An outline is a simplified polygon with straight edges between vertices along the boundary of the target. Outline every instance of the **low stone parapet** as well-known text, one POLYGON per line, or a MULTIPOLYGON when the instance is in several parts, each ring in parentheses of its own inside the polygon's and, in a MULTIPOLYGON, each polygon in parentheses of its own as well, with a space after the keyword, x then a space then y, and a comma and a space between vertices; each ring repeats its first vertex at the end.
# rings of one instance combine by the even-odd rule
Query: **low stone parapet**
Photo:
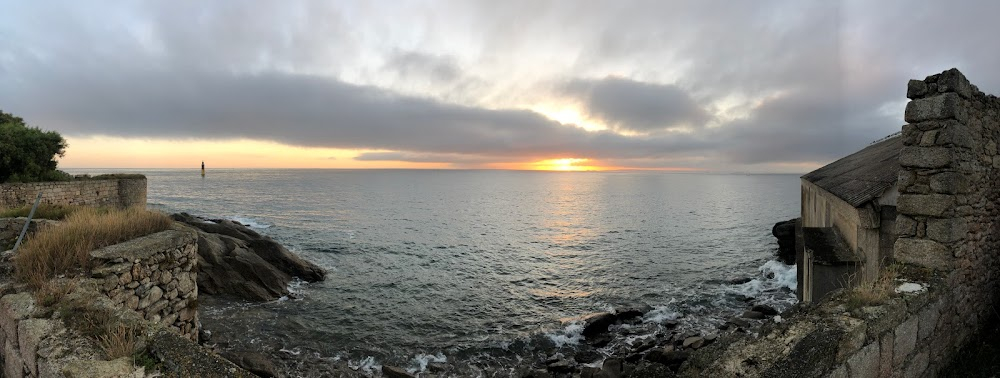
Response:
POLYGON ((93 251, 91 255, 93 265, 92 276, 100 282, 99 290, 111 299, 113 304, 138 312, 144 319, 159 323, 193 341, 198 338, 197 287, 197 235, 186 228, 174 227, 174 229, 164 231, 93 251))
POLYGON ((7 208, 15 208, 32 205, 38 193, 42 193, 42 203, 49 204, 91 206, 97 207, 102 206, 124 208, 134 206, 140 206, 145 207, 147 196, 147 178, 140 177, 98 179, 56 182, 18 183, 8 183, 0 184, 0 209, 7 208))

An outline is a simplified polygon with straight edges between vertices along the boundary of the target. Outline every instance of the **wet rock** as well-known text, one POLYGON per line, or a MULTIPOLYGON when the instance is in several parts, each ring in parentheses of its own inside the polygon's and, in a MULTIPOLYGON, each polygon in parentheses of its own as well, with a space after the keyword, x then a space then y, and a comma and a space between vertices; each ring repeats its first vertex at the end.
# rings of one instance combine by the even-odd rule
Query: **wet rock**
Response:
POLYGON ((669 378, 676 377, 675 373, 666 366, 662 364, 653 363, 646 361, 640 361, 635 365, 628 368, 623 377, 630 378, 669 378))
POLYGON ((586 350, 578 352, 574 355, 574 359, 576 362, 584 364, 593 362, 601 358, 602 356, 601 354, 595 351, 591 350, 586 350))
POLYGON ((715 340, 719 336, 715 333, 708 333, 703 336, 703 337, 706 342, 710 342, 715 340))
POLYGON ((764 319, 765 315, 761 312, 750 310, 750 311, 743 312, 742 317, 748 319, 764 319))
POLYGON ((234 352, 224 352, 223 357, 243 368, 258 376, 266 378, 277 377, 282 377, 278 369, 270 359, 262 354, 254 352, 244 351, 236 351, 234 352))
POLYGON ((562 360, 565 356, 561 353, 556 353, 551 356, 548 356, 544 362, 546 365, 550 364, 555 363, 562 360))
POLYGON ((547 365, 547 370, 548 370, 554 373, 570 373, 576 370, 576 364, 572 361, 567 359, 563 359, 556 362, 551 363, 547 365))
POLYGON ((262 301, 273 300, 289 294, 287 285, 296 277, 311 282, 323 280, 326 272, 321 268, 293 254, 276 242, 236 222, 221 220, 211 223, 185 213, 170 216, 176 221, 198 232, 198 240, 197 283, 200 294, 219 295, 227 295, 253 301, 262 301))
POLYGON ((211 342, 213 334, 210 330, 207 330, 203 328, 202 328, 198 330, 199 334, 199 343, 204 344, 211 342))
POLYGON ((743 329, 748 329, 750 325, 748 321, 739 318, 733 317, 728 320, 727 323, 743 329))
POLYGON ((398 367, 383 365, 381 369, 382 373, 385 377, 392 378, 415 378, 414 374, 411 374, 404 369, 398 367))
POLYGON ((606 313, 600 313, 594 314, 584 319, 585 325, 582 333, 585 338, 607 332, 610 325, 614 324, 617 318, 614 314, 606 313))
POLYGON ((759 312, 766 316, 771 316, 778 315, 778 311, 771 306, 760 304, 752 306, 751 311, 759 312))
POLYGON ((615 358, 607 358, 603 363, 601 368, 599 372, 594 375, 595 378, 619 378, 622 376, 623 362, 621 359, 615 358))
POLYGON ((634 363, 643 359, 644 355, 641 353, 632 353, 627 355, 624 359, 624 361, 630 363, 634 363))
POLYGON ((587 342, 591 345, 596 348, 602 348, 608 345, 613 339, 612 335, 604 334, 600 334, 602 335, 597 335, 593 337, 588 337, 587 342))
POLYGON ((744 277, 740 278, 732 279, 726 282, 729 284, 732 285, 738 285, 747 283, 753 280, 753 277, 744 277))
POLYGON ((663 326, 669 329, 675 328, 680 323, 676 320, 667 320, 662 323, 663 326))
POLYGON ((624 321, 643 316, 643 315, 654 309, 650 306, 645 304, 640 304, 622 308, 617 310, 616 316, 619 321, 624 321))
POLYGON ((639 353, 643 352, 650 349, 655 346, 656 340, 652 338, 648 338, 646 339, 640 339, 634 340, 630 346, 634 352, 639 353))
POLYGON ((600 369, 595 367, 582 367, 581 370, 580 374, 580 378, 593 378, 598 377, 599 372, 600 374, 600 369))
POLYGON ((697 349, 704 345, 705 341, 703 337, 697 336, 693 336, 691 337, 685 338, 682 344, 682 347, 687 348, 697 349))
POLYGON ((797 218, 777 223, 772 227, 772 235, 776 237, 779 246, 777 254, 778 259, 784 263, 789 265, 795 263, 795 236, 796 222, 801 218, 797 218))
POLYGON ((426 367, 429 372, 434 373, 440 373, 444 372, 448 369, 448 365, 446 363, 438 362, 429 362, 426 367))
POLYGON ((521 378, 552 378, 552 374, 544 369, 536 369, 527 372, 521 375, 521 378))

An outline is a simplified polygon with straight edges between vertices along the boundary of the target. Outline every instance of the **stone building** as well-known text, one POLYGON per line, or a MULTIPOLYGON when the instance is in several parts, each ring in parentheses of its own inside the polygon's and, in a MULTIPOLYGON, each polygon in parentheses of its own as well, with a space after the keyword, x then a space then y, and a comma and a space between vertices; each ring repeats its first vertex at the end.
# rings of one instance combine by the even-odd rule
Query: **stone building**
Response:
POLYGON ((807 302, 818 300, 833 290, 876 278, 881 267, 891 260, 895 236, 894 229, 898 192, 896 184, 900 168, 898 158, 903 145, 901 136, 894 135, 805 175, 801 179, 801 236, 796 260, 799 271, 798 292, 801 300, 807 302))

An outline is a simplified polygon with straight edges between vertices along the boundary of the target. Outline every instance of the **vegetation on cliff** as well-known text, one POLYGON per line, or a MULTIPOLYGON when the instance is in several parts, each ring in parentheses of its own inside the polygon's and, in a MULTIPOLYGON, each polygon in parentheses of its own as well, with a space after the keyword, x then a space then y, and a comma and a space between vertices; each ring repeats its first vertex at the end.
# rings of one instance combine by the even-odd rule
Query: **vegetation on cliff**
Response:
MULTIPOLYGON (((55 204, 40 204, 33 215, 33 219, 62 220, 83 207, 78 206, 55 204)), ((32 206, 22 206, 24 207, 0 210, 0 218, 27 217, 30 213, 32 206)))
POLYGON ((88 271, 91 267, 90 251, 168 229, 173 221, 162 213, 152 212, 139 208, 117 209, 105 209, 81 208, 66 217, 62 224, 38 232, 27 239, 14 258, 15 277, 19 280, 35 287, 39 287, 53 277, 60 275, 88 271))
POLYGON ((57 158, 64 155, 67 144, 65 140, 59 133, 52 131, 44 131, 38 128, 27 126, 22 118, 0 111, 0 182, 64 181, 71 179, 70 175, 57 170, 57 158))

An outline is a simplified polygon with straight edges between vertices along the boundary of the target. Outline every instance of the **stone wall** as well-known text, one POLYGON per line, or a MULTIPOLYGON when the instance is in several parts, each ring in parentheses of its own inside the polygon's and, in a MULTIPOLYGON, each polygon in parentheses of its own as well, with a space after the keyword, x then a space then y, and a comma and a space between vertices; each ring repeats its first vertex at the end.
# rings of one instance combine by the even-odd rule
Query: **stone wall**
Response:
POLYGON ((0 209, 7 208, 15 208, 33 204, 38 192, 42 192, 42 203, 53 204, 96 206, 111 206, 123 208, 133 206, 145 206, 147 193, 145 178, 115 178, 113 179, 100 179, 58 182, 22 183, 8 183, 0 184, 0 209))
POLYGON ((198 290, 196 282, 197 238, 196 233, 176 225, 175 228, 90 252, 95 267, 91 275, 100 282, 100 291, 109 297, 114 304, 138 312, 144 319, 161 324, 193 341, 198 341, 198 325, 197 304, 198 290))
POLYGON ((131 355, 109 361, 95 342, 66 327, 63 318, 74 315, 40 306, 29 292, 11 292, 11 284, 0 284, 0 331, 0 344, 3 348, 0 358, 0 376, 11 378, 34 377, 91 377, 114 378, 176 377, 253 377, 254 375, 159 324, 141 319, 138 313, 123 308, 97 293, 98 280, 87 279, 77 281, 78 286, 64 300, 85 300, 91 311, 98 309, 112 314, 115 318, 140 330, 146 336, 138 340, 137 348, 146 350, 162 363, 158 371, 148 371, 135 364, 131 355))
POLYGON ((116 361, 100 361, 99 352, 92 344, 77 342, 68 336, 68 331, 61 320, 50 317, 51 312, 46 313, 36 302, 30 293, 23 292, 4 295, 0 300, 0 342, 4 347, 0 362, 3 366, 3 376, 17 378, 26 377, 89 376, 82 373, 102 372, 109 376, 125 377, 134 372, 131 362, 127 359, 116 361))
POLYGON ((953 69, 929 77, 922 81, 910 80, 907 96, 912 99, 906 109, 905 120, 909 123, 903 128, 904 146, 900 158, 899 190, 897 226, 898 239, 895 244, 894 257, 897 261, 939 271, 946 280, 948 302, 941 314, 952 326, 954 337, 948 341, 952 349, 963 344, 969 336, 979 330, 997 300, 998 278, 996 273, 1000 267, 1000 222, 995 222, 1000 214, 1000 156, 997 151, 1000 140, 1000 98, 982 93, 957 70, 953 69))

